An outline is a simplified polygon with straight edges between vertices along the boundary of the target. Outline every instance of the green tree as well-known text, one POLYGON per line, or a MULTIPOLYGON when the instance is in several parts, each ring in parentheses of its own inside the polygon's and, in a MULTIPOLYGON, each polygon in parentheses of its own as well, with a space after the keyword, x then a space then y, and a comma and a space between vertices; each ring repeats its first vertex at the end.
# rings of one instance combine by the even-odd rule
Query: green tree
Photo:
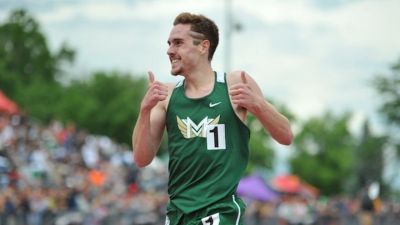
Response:
POLYGON ((129 74, 125 74, 118 72, 94 72, 88 80, 78 80, 74 81, 67 87, 63 93, 62 101, 60 101, 57 107, 57 116, 65 122, 74 121, 80 127, 85 128, 93 134, 100 134, 109 136, 117 141, 131 144, 131 133, 135 122, 139 112, 139 106, 147 86, 145 78, 134 78, 129 74))
POLYGON ((385 183, 383 179, 384 161, 384 151, 385 145, 387 141, 387 136, 379 136, 372 134, 368 120, 366 120, 363 125, 361 137, 358 145, 355 150, 353 158, 354 158, 355 183, 351 191, 355 194, 360 190, 368 185, 373 181, 379 182, 381 184, 387 189, 385 183))
MULTIPOLYGON (((6 22, 0 25, 0 60, 2 71, 2 78, 6 76, 18 76, 18 80, 24 82, 25 84, 32 81, 33 77, 40 77, 43 82, 51 82, 55 81, 56 77, 59 73, 62 62, 67 61, 72 62, 74 58, 74 51, 64 45, 61 49, 54 53, 50 51, 45 37, 43 34, 39 25, 32 16, 28 14, 24 9, 12 11, 6 22)), ((13 80, 9 78, 8 80, 13 80)))
POLYGON ((384 116, 389 124, 396 126, 400 128, 400 57, 397 62, 391 67, 391 74, 389 75, 380 74, 375 77, 372 81, 372 85, 381 97, 381 104, 379 110, 382 116, 384 116))
POLYGON ((62 91, 62 87, 56 80, 61 73, 61 69, 64 62, 72 62, 74 58, 74 51, 63 45, 61 49, 53 53, 49 50, 46 39, 41 30, 39 25, 31 15, 21 8, 11 12, 5 22, 0 24, 0 88, 20 105, 23 111, 34 117, 45 121, 55 117, 54 105, 59 101, 62 91))
POLYGON ((290 161, 291 169, 293 173, 298 175, 307 182, 319 188, 322 194, 328 195, 332 195, 345 192, 346 186, 346 179, 350 176, 352 171, 353 153, 355 147, 356 141, 348 129, 348 124, 350 117, 349 113, 337 117, 328 111, 321 118, 315 117, 308 120, 302 125, 301 132, 296 135, 294 143, 295 150, 290 161))
POLYGON ((41 81, 41 79, 33 79, 28 85, 22 85, 17 89, 18 93, 15 93, 15 98, 25 113, 34 118, 44 123, 45 123, 57 118, 57 107, 60 102, 65 101, 62 97, 64 91, 62 87, 57 83, 46 84, 41 81))
MULTIPOLYGON (((399 165, 400 155, 400 135, 398 135, 400 131, 400 57, 391 67, 391 74, 380 74, 376 75, 372 81, 372 86, 378 94, 380 98, 379 112, 381 116, 385 119, 389 128, 387 133, 388 137, 386 145, 391 149, 395 149, 394 150, 396 156, 395 159, 399 165)), ((395 180, 398 178, 394 178, 395 180)))

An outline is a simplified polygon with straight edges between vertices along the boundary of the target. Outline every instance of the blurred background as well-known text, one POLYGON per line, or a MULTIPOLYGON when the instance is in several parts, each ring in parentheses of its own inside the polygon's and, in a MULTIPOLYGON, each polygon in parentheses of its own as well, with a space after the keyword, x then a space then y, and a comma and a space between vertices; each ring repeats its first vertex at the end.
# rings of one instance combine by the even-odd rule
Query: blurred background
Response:
POLYGON ((167 165, 168 157, 165 139, 157 157, 148 168, 140 170, 132 163, 131 135, 137 117, 141 99, 146 90, 147 71, 152 69, 157 80, 164 82, 175 82, 180 79, 169 75, 170 67, 167 55, 167 39, 175 16, 184 11, 203 14, 214 20, 220 28, 220 42, 212 64, 215 71, 245 70, 258 82, 266 98, 290 119, 295 136, 294 143, 289 147, 277 145, 263 130, 260 124, 252 117, 247 121, 252 133, 250 160, 246 173, 239 186, 238 193, 247 203, 246 224, 400 224, 400 32, 398 28, 400 0, 297 0, 287 1, 269 0, 171 1, 151 0, 19 0, 0 0, 0 224, 26 224, 30 225, 53 224, 164 224, 168 176, 167 165))

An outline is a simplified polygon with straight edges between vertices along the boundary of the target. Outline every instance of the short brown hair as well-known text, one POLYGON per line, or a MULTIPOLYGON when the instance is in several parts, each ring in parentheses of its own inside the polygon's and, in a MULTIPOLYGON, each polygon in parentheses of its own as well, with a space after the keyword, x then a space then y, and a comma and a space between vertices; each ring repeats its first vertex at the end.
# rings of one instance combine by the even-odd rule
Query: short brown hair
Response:
POLYGON ((216 24, 210 19, 200 14, 199 15, 186 12, 184 12, 180 14, 175 18, 173 25, 182 24, 190 24, 191 26, 191 31, 193 31, 201 34, 204 35, 204 40, 209 40, 210 42, 210 47, 209 51, 208 60, 211 61, 213 57, 215 51, 218 45, 219 41, 219 37, 218 28, 216 24))

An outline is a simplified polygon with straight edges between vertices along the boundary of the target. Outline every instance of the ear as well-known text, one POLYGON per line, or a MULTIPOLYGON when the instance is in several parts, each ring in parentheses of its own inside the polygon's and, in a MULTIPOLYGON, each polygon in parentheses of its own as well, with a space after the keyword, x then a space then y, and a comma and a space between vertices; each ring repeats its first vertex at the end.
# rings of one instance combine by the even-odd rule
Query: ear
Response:
POLYGON ((210 41, 208 40, 202 40, 200 44, 199 45, 199 46, 201 53, 206 54, 204 53, 208 53, 210 46, 210 41))

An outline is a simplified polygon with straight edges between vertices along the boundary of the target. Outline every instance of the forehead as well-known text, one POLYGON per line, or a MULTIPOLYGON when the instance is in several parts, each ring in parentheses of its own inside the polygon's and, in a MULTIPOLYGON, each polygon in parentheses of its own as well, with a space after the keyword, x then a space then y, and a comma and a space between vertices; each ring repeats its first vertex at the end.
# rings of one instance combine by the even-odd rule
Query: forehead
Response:
POLYGON ((186 38, 191 37, 189 32, 190 32, 191 25, 189 24, 176 24, 172 29, 170 33, 169 38, 168 40, 170 41, 174 39, 182 39, 186 38))

